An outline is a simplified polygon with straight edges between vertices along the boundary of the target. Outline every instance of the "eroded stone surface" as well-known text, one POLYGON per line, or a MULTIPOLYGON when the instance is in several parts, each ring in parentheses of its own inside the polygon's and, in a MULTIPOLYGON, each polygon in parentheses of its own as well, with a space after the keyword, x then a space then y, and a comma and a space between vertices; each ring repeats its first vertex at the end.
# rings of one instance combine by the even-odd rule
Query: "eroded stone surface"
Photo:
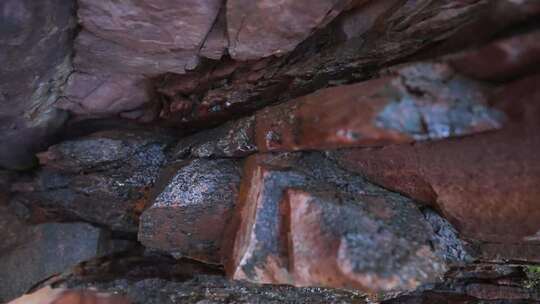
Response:
POLYGON ((148 53, 165 52, 171 50, 195 50, 200 47, 215 20, 223 0, 158 0, 148 1, 138 0, 104 1, 98 2, 87 0, 80 0, 77 12, 83 27, 101 38, 117 43, 132 49, 138 49, 148 53))
POLYGON ((326 89, 277 106, 264 109, 257 113, 256 142, 260 151, 279 151, 327 149, 355 146, 380 145, 430 139, 437 139, 497 129, 502 126, 504 116, 486 104, 487 97, 483 87, 479 84, 456 74, 444 64, 418 63, 397 70, 397 76, 371 80, 357 84, 326 89))
POLYGON ((136 282, 120 279, 109 282, 84 284, 83 287, 92 288, 122 294, 130 298, 134 304, 186 304, 198 304, 205 303, 228 304, 269 303, 273 304, 284 303, 290 304, 299 303, 306 303, 335 304, 342 303, 361 304, 368 303, 365 296, 357 292, 318 288, 296 288, 288 286, 263 286, 247 283, 230 281, 222 277, 214 276, 199 276, 184 282, 173 282, 160 279, 147 279, 136 282))
MULTIPOLYGON (((456 246, 458 253, 448 249, 453 246, 445 246, 428 222, 412 201, 368 183, 358 176, 349 174, 321 155, 313 154, 286 154, 274 156, 253 156, 246 162, 236 213, 227 230, 235 233, 234 243, 224 247, 230 251, 226 261, 226 270, 229 276, 235 279, 268 284, 291 284, 299 286, 321 286, 359 289, 373 292, 387 290, 412 290, 423 284, 439 281, 449 264, 469 259, 461 244, 456 246), (430 242, 437 245, 430 247, 430 242)), ((460 243, 455 235, 446 237, 460 243)))
POLYGON ((430 143, 389 147, 372 150, 346 150, 338 153, 343 166, 360 173, 376 183, 422 201, 436 205, 464 236, 485 241, 513 243, 526 242, 540 230, 538 219, 540 215, 537 203, 540 196, 537 185, 540 181, 540 159, 534 151, 540 146, 540 138, 534 128, 522 128, 514 126, 498 132, 452 140, 430 143))
POLYGON ((211 263, 218 263, 222 260, 220 255, 221 241, 224 237, 224 229, 234 206, 240 181, 240 163, 234 160, 220 159, 214 160, 197 159, 174 165, 166 169, 168 177, 163 177, 164 187, 157 196, 150 208, 143 213, 139 230, 139 240, 146 246, 167 251, 178 257, 187 257, 211 263))
POLYGON ((40 155, 42 166, 29 180, 17 180, 12 186, 13 193, 10 203, 19 206, 23 206, 30 220, 44 221, 49 220, 83 220, 93 223, 107 226, 113 230, 133 232, 137 230, 138 216, 147 203, 147 194, 158 176, 161 165, 165 162, 165 150, 171 139, 151 132, 123 131, 107 131, 78 139, 67 141, 51 147, 48 151, 40 155))
POLYGON ((279 2, 263 0, 258 2, 238 0, 227 1, 227 19, 229 43, 229 52, 233 58, 241 60, 256 59, 273 55, 281 55, 292 51, 296 46, 310 35, 315 29, 324 25, 331 20, 354 1, 343 0, 321 1, 292 1, 288 0, 279 2), (261 34, 265 39, 260 40, 261 34))

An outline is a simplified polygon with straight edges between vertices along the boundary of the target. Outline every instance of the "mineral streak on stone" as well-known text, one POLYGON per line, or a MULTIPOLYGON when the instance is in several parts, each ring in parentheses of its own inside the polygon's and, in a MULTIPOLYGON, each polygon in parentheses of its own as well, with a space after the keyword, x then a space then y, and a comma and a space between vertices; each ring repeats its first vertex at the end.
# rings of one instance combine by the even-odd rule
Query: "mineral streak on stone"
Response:
POLYGON ((337 158, 345 168, 362 174, 375 183, 433 205, 466 237, 479 240, 510 244, 515 243, 537 242, 534 237, 540 230, 538 202, 540 198, 540 190, 537 186, 540 182, 540 154, 531 152, 540 149, 540 138, 536 127, 524 128, 509 126, 505 130, 481 135, 430 143, 418 143, 414 145, 392 146, 375 149, 353 149, 336 152, 337 158))
POLYGON ((83 220, 108 227, 113 230, 132 232, 137 232, 138 216, 147 203, 147 195, 158 175, 161 166, 165 161, 165 150, 172 140, 168 137, 147 131, 107 131, 93 134, 87 137, 66 141, 52 147, 40 156, 42 168, 35 173, 30 181, 19 179, 11 186, 14 192, 10 201, 13 205, 26 207, 30 217, 38 216, 38 221, 49 220, 83 220))
POLYGON ((457 70, 465 74, 478 79, 496 81, 502 81, 516 78, 528 73, 540 71, 540 30, 534 31, 504 39, 499 40, 475 50, 465 52, 457 56, 450 61, 457 70))
POLYGON ((226 271, 231 278, 266 284, 291 284, 297 286, 321 286, 341 288, 353 288, 371 292, 394 290, 411 290, 423 284, 437 281, 448 268, 449 263, 465 261, 468 257, 461 245, 457 246, 458 254, 448 250, 412 201, 367 183, 357 176, 346 173, 320 154, 284 154, 275 156, 251 156, 246 163, 235 217, 230 223, 228 231, 236 232, 233 245, 223 247, 230 252, 226 261, 226 271), (432 248, 429 243, 438 244, 432 248))
MULTIPOLYGON (((33 226, 26 226, 19 223, 18 235, 27 237, 23 242, 0 253, 0 301, 7 301, 25 292, 34 285, 56 273, 61 272, 65 269, 78 263, 102 255, 109 254, 113 248, 106 247, 111 238, 107 232, 84 223, 74 223, 66 224, 52 223, 33 226)), ((4 238, 4 229, 0 233, 4 238)), ((4 212, 0 217, 5 217, 4 212)))
POLYGON ((221 259, 220 253, 221 247, 221 241, 224 237, 224 229, 235 203, 240 181, 240 164, 237 160, 219 159, 214 160, 197 159, 178 164, 169 169, 171 177, 162 181, 165 186, 154 201, 152 206, 142 214, 139 232, 139 240, 146 246, 167 251, 178 257, 186 257, 210 263, 219 263, 221 259))

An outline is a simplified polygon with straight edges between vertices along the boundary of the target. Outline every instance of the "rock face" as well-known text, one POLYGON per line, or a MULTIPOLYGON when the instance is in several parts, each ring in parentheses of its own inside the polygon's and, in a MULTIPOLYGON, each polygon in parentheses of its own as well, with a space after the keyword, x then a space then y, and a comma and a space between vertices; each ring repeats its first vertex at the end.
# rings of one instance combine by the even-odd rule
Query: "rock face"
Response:
POLYGON ((224 237, 223 232, 235 203, 240 181, 240 167, 238 161, 225 159, 211 160, 196 159, 192 161, 177 164, 167 169, 161 178, 164 187, 157 196, 151 207, 142 214, 139 232, 139 240, 146 246, 167 251, 178 257, 187 257, 211 263, 220 263, 221 241, 224 237))
POLYGON ((404 143, 422 140, 447 138, 498 129, 503 126, 505 115, 488 104, 488 86, 455 73, 447 64, 424 62, 398 68, 390 72, 388 76, 351 85, 338 86, 321 90, 276 106, 271 106, 257 112, 250 117, 227 123, 215 129, 195 134, 180 141, 176 148, 175 157, 240 157, 254 152, 318 150, 333 149, 345 147, 378 146, 396 143, 404 143))
POLYGON ((63 224, 55 223, 33 226, 26 226, 12 217, 3 207, 0 217, 0 223, 2 239, 0 243, 1 252, 0 257, 0 302, 8 301, 27 291, 36 284, 65 269, 76 264, 95 257, 108 254, 115 250, 127 248, 120 242, 111 242, 108 232, 84 223, 77 223, 63 224), (14 233, 19 237, 24 239, 14 240, 14 233))
POLYGON ((4 0, 0 4, 0 175, 0 303, 31 291, 37 291, 13 302, 156 303, 540 303, 540 161, 540 128, 540 2, 536 0, 309 0, 82 0, 58 1, 4 0))
POLYGON ((374 182, 422 201, 434 204, 465 236, 484 241, 514 243, 534 241, 536 233, 540 230, 537 219, 540 215, 536 203, 540 195, 535 187, 540 181, 540 158, 530 151, 535 151, 540 144, 540 138, 533 129, 508 128, 508 130, 449 141, 383 148, 375 150, 348 150, 338 153, 343 166, 362 174, 374 182))
POLYGON ((274 55, 283 55, 293 50, 298 44, 304 40, 316 29, 323 26, 354 2, 350 0, 314 1, 299 1, 289 0, 276 2, 267 0, 257 2, 242 0, 227 1, 227 20, 229 43, 229 51, 232 58, 242 60, 257 59, 274 55), (260 39, 261 35, 265 37, 264 41, 260 39))
POLYGON ((166 160, 165 150, 171 139, 154 133, 129 131, 128 132, 108 131, 94 134, 88 137, 64 142, 54 146, 40 156, 43 167, 27 180, 20 180, 12 186, 13 192, 10 203, 25 209, 26 216, 35 221, 54 220, 68 221, 75 220, 83 220, 108 227, 115 231, 137 232, 138 216, 146 205, 147 196, 157 177, 161 166, 166 160))
POLYGON ((447 270, 447 263, 454 262, 465 256, 456 257, 429 246, 430 242, 436 243, 434 231, 412 201, 372 185, 335 167, 330 161, 317 154, 285 155, 267 158, 255 156, 249 159, 246 164, 236 213, 237 219, 232 220, 230 230, 236 237, 231 247, 226 265, 227 272, 231 278, 266 284, 292 284, 298 286, 328 286, 340 288, 354 288, 372 292, 413 289, 422 284, 434 282, 447 270))
POLYGON ((51 135, 58 131, 67 118, 66 113, 59 113, 51 107, 58 100, 65 82, 71 71, 72 38, 75 27, 75 1, 50 1, 44 2, 8 0, 0 2, 0 50, 0 63, 2 67, 0 74, 0 167, 12 170, 28 170, 37 164, 33 155, 41 149, 46 149, 51 143, 51 135))

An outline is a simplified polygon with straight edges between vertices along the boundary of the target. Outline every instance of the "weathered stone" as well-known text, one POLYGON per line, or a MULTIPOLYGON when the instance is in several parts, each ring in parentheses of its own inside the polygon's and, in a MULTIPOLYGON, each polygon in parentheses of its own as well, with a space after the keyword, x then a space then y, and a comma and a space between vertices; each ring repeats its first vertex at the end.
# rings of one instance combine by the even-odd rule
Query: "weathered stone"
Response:
POLYGON ((71 72, 71 39, 76 23, 74 17, 75 1, 56 0, 44 2, 37 2, 29 0, 8 0, 0 2, 0 63, 2 67, 0 71, 0 167, 12 170, 23 170, 32 168, 36 163, 34 155, 44 143, 50 144, 50 137, 55 133, 65 120, 52 109, 68 76, 71 72))
POLYGON ((285 151, 341 148, 350 146, 382 145, 428 139, 437 139, 497 129, 502 126, 504 115, 488 107, 486 101, 487 97, 480 84, 455 74, 445 64, 419 63, 398 69, 397 76, 377 79, 346 86, 339 86, 318 91, 314 93, 280 105, 264 109, 257 113, 256 142, 260 151, 285 151))
POLYGON ((457 245, 449 246, 442 241, 445 237, 437 236, 430 224, 412 201, 365 182, 361 177, 349 174, 319 154, 288 154, 273 156, 254 156, 247 159, 234 219, 230 221, 228 231, 235 232, 235 240, 223 247, 230 252, 225 262, 227 274, 234 279, 267 284, 292 284, 298 286, 319 286, 360 289, 365 291, 412 290, 423 284, 437 282, 448 268, 448 264, 467 260, 468 256, 456 236, 446 236, 454 239, 457 245), (458 253, 451 251, 451 247, 458 248, 458 253))
POLYGON ((220 276, 199 276, 184 282, 175 282, 157 278, 143 280, 135 282, 123 279, 118 279, 111 282, 102 282, 82 285, 86 288, 94 288, 112 293, 125 295, 136 304, 201 304, 205 303, 234 304, 269 303, 274 304, 284 303, 288 304, 303 303, 326 304, 339 304, 343 303, 360 304, 369 303, 364 295, 357 292, 319 288, 298 288, 287 286, 263 286, 241 282, 230 281, 220 276))
POLYGON ((173 153, 173 157, 178 158, 187 158, 191 157, 198 158, 206 158, 243 157, 257 151, 254 141, 254 131, 255 117, 252 116, 234 121, 228 122, 214 129, 199 132, 193 135, 179 141, 173 153))
MULTIPOLYGON (((209 84, 204 80, 205 86, 198 86, 195 91, 186 92, 184 85, 177 93, 190 98, 193 103, 194 110, 165 118, 168 122, 185 125, 210 121, 215 122, 264 107, 269 104, 289 100, 328 86, 356 82, 373 77, 374 73, 381 68, 402 60, 445 39, 460 29, 465 23, 475 21, 480 11, 487 9, 486 1, 445 2, 424 1, 400 1, 395 5, 376 12, 366 8, 366 19, 373 19, 373 14, 380 14, 380 18, 376 18, 370 29, 357 27, 363 34, 357 35, 350 27, 348 33, 344 35, 341 23, 331 23, 313 35, 288 55, 280 58, 270 57, 264 62, 264 68, 259 70, 260 61, 244 63, 232 73, 223 78, 214 80, 209 84)), ((177 81, 181 84, 195 82, 199 79, 208 79, 207 74, 211 74, 213 70, 205 71, 201 64, 201 68, 189 73, 177 81)), ((262 25, 272 23, 260 20, 275 20, 271 18, 257 18, 254 22, 262 25)), ((241 13, 249 11, 245 7, 256 7, 256 3, 250 3, 237 11, 241 13)), ((360 8, 355 19, 360 20, 364 17, 360 8)), ((157 83, 158 91, 162 85, 172 88, 170 83, 157 83)), ((170 98, 175 96, 174 90, 168 90, 166 96, 170 98)), ((219 66, 230 67, 230 62, 224 60, 219 66)), ((231 1, 226 5, 233 5, 242 1, 231 1)), ((270 39, 257 40, 263 45, 270 39)), ((240 23, 239 19, 226 21, 240 23)), ((310 1, 307 7, 314 6, 310 1)), ((229 39, 235 37, 229 34, 229 39)), ((230 45, 230 51, 235 48, 230 45)))
POLYGON ((478 79, 497 81, 513 79, 528 73, 540 71, 540 31, 533 31, 531 32, 515 36, 497 41, 475 50, 466 52, 464 54, 457 56, 450 61, 453 66, 459 71, 465 74, 478 79))
POLYGON ((384 295, 381 303, 390 304, 443 303, 462 304, 485 303, 536 303, 540 297, 540 295, 535 287, 529 286, 528 279, 523 270, 521 265, 503 264, 483 264, 479 263, 461 267, 457 267, 453 269, 447 274, 445 282, 431 286, 425 289, 406 294, 402 294, 397 296, 391 294, 384 295))
POLYGON ((171 142, 171 138, 146 131, 106 131, 82 138, 63 142, 52 147, 40 156, 42 168, 34 174, 30 180, 21 179, 14 182, 12 186, 13 194, 10 201, 12 205, 25 207, 31 220, 43 221, 58 220, 83 220, 93 223, 107 226, 113 230, 137 232, 138 216, 147 203, 147 196, 157 177, 161 166, 165 160, 165 149, 171 142))
POLYGON ((168 72, 172 72, 182 74, 187 70, 195 68, 198 63, 197 51, 187 50, 181 50, 158 53, 146 53, 142 50, 128 48, 108 40, 102 39, 83 29, 78 35, 75 41, 75 51, 77 55, 74 58, 74 66, 76 70, 96 75, 119 74, 117 73, 150 76, 156 76, 168 72))
POLYGON ((0 138, 4 136, 4 131, 16 129, 27 126, 29 115, 34 119, 43 111, 49 110, 49 106, 54 102, 60 88, 71 70, 69 59, 71 55, 71 39, 76 23, 74 17, 75 1, 54 0, 43 2, 38 2, 30 0, 5 0, 0 3, 0 50, 0 63, 3 67, 0 71, 0 121, 0 138))
POLYGON ((104 1, 97 2, 89 0, 80 0, 77 13, 83 27, 97 36, 132 49, 140 50, 146 53, 157 53, 175 50, 198 50, 211 28, 217 16, 223 0, 138 0, 104 1))
MULTIPOLYGON (((106 231, 83 223, 62 224, 55 223, 51 224, 44 224, 32 227, 19 224, 18 236, 26 238, 8 250, 2 250, 0 257, 0 301, 7 301, 25 292, 36 284, 52 275, 62 271, 66 268, 94 257, 111 253, 112 248, 108 247, 110 236, 106 231)), ((1 231, 2 239, 5 231, 1 231)))
POLYGON ((234 206, 240 181, 240 171, 239 162, 234 160, 220 159, 214 160, 197 159, 174 165, 166 170, 162 178, 163 188, 154 201, 152 206, 142 214, 139 232, 139 240, 146 246, 170 252, 177 257, 186 257, 210 263, 219 263, 221 259, 221 241, 224 236, 223 232, 234 206))
POLYGON ((536 151, 540 146, 540 138, 537 134, 536 127, 509 126, 504 130, 487 134, 431 143, 422 143, 411 145, 383 147, 379 149, 347 150, 335 153, 344 167, 364 175, 370 180, 389 189, 397 191, 419 200, 435 205, 443 214, 464 236, 475 239, 507 244, 533 241, 534 237, 540 229, 540 210, 537 203, 540 198, 540 191, 537 186, 540 181, 540 156, 530 151, 536 151))
POLYGON ((273 55, 282 55, 291 51, 317 28, 323 26, 330 21, 353 2, 348 0, 314 1, 292 1, 288 0, 277 2, 265 0, 256 2, 241 0, 227 1, 227 23, 229 42, 229 52, 234 59, 241 60, 256 59, 273 55), (261 36, 266 37, 260 40, 261 36))
POLYGON ((120 74, 99 76, 85 73, 75 72, 69 78, 62 99, 58 104, 58 106, 77 114, 82 115, 101 115, 114 114, 139 108, 144 104, 150 101, 152 96, 150 83, 141 76, 137 76, 120 74))
POLYGON ((201 132, 180 141, 175 152, 175 158, 196 157, 240 157, 254 152, 312 150, 333 149, 354 146, 376 146, 430 139, 439 139, 492 130, 501 128, 505 120, 504 114, 488 105, 488 88, 477 82, 455 74, 451 68, 444 64, 425 62, 394 69, 388 76, 351 85, 339 86, 321 90, 276 106, 268 107, 257 112, 253 115, 208 131, 201 132))
POLYGON ((9 302, 9 304, 26 304, 30 303, 37 304, 109 304, 130 304, 131 302, 126 298, 120 296, 97 292, 92 290, 82 291, 67 290, 62 288, 55 288, 45 287, 34 292, 9 302))

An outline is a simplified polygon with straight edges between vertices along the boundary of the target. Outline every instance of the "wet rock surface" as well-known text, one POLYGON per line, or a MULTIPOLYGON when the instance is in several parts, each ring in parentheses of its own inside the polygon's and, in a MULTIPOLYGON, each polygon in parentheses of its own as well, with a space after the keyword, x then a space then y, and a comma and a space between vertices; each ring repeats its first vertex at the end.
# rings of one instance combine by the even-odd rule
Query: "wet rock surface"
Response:
POLYGON ((31 292, 14 303, 420 303, 540 303, 539 177, 540 76, 539 29, 540 6, 537 0, 419 0, 392 0, 272 1, 216 0, 20 1, 6 0, 0 3, 0 206, 0 302, 31 292))

